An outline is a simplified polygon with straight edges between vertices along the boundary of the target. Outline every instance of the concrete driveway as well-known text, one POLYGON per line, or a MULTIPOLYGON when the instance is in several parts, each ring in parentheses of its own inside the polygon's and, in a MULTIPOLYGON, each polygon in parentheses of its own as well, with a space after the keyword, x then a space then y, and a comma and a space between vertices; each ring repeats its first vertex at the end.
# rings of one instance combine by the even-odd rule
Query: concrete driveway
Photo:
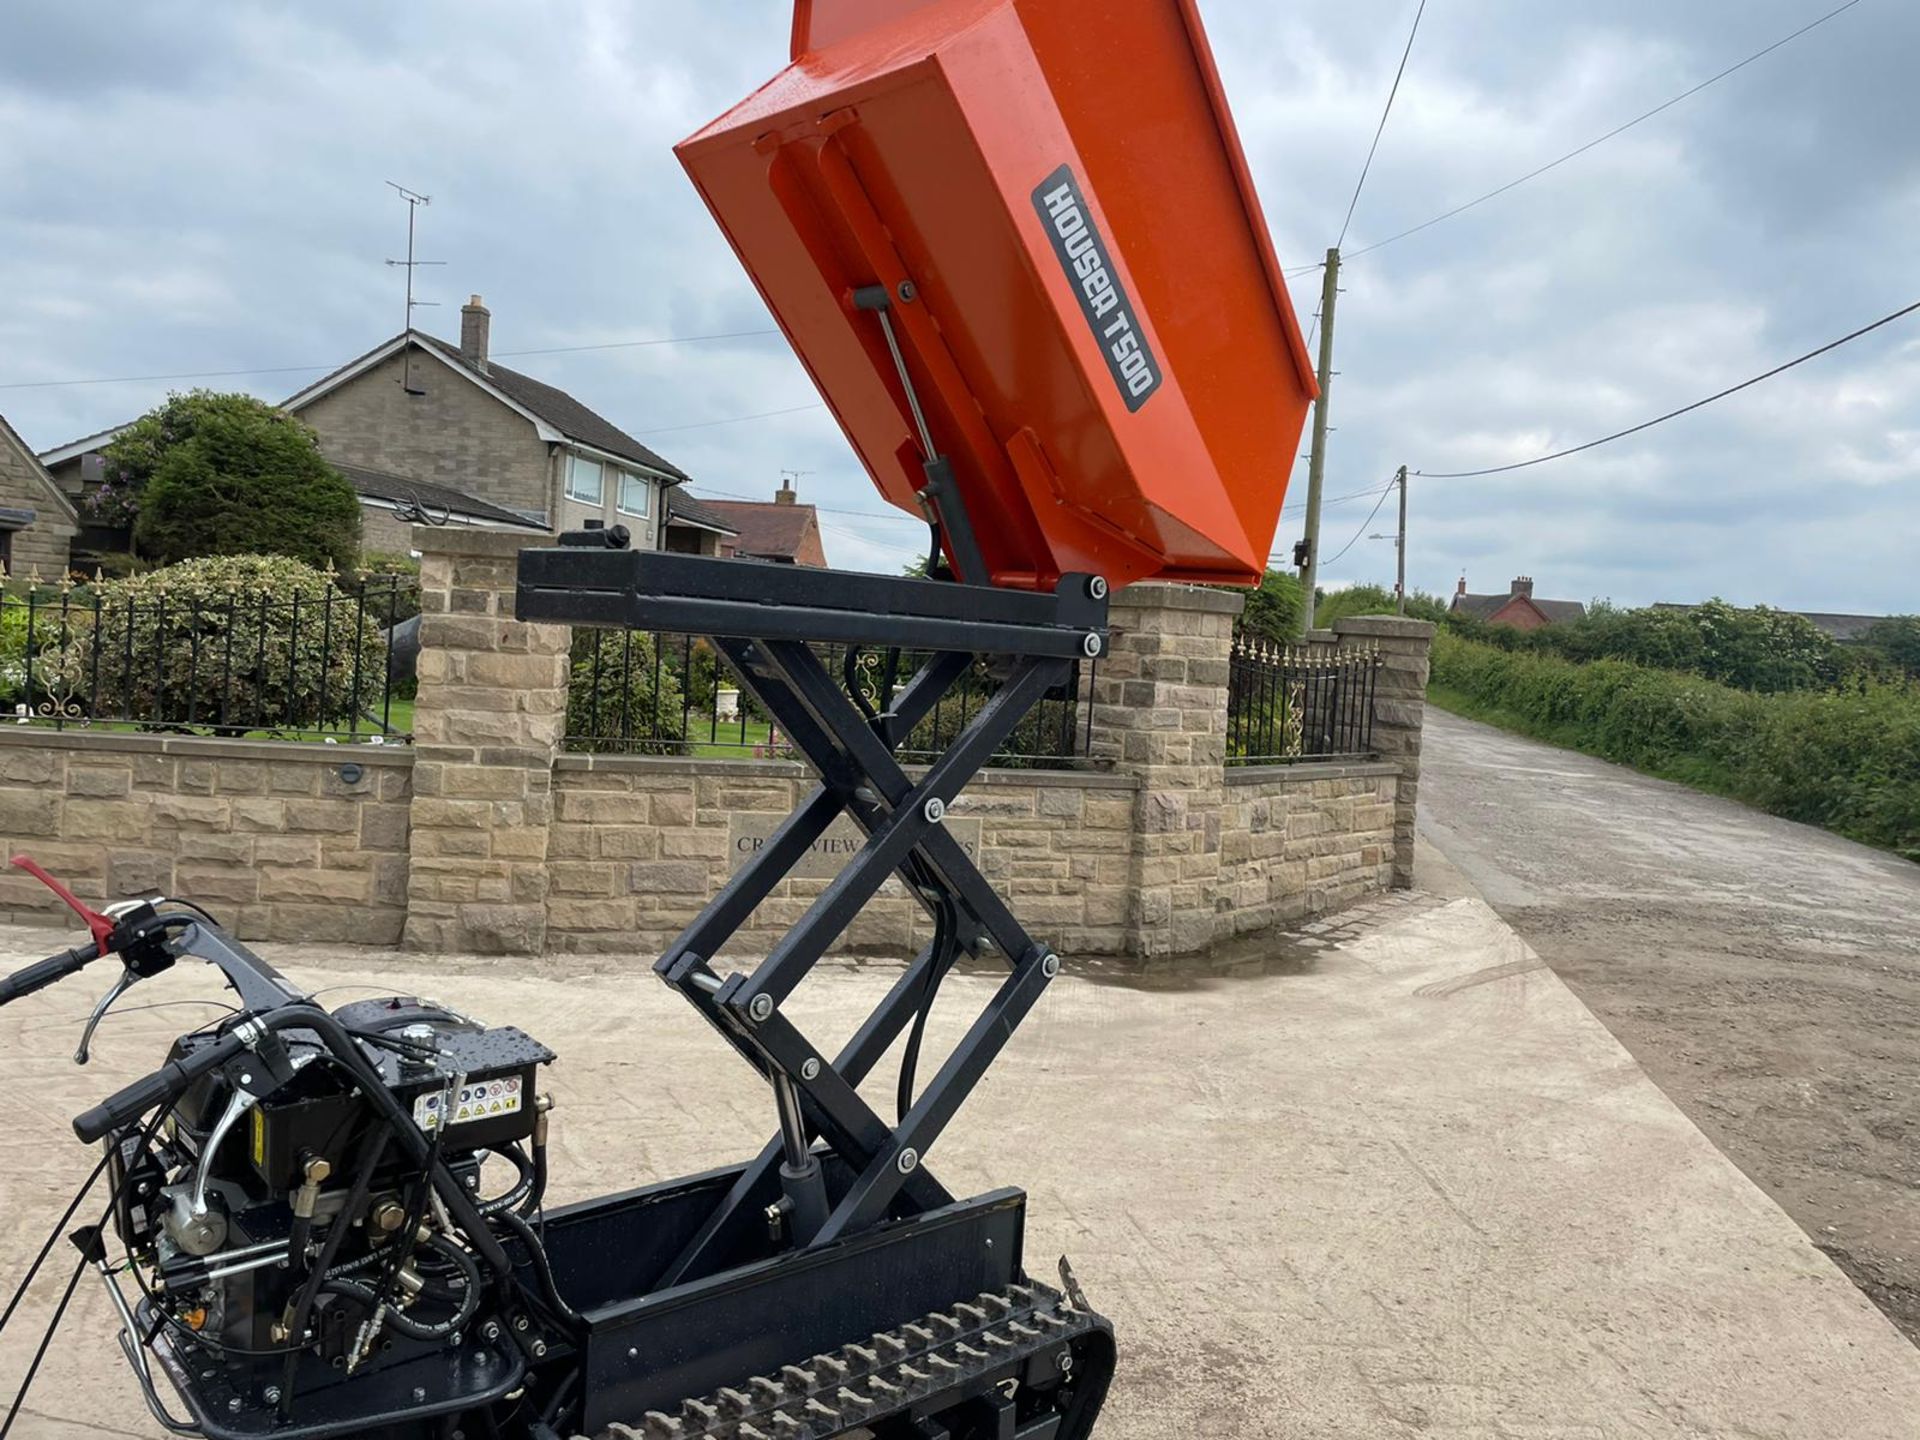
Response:
MULTIPOLYGON (((1123 1361, 1101 1440, 1244 1437, 1356 1440, 1410 1437, 1912 1440, 1920 1410, 1920 1355, 1680 1113, 1538 959, 1478 898, 1397 897, 1205 973, 1139 979, 1116 973, 1063 975, 929 1162, 958 1191, 1018 1182, 1031 1190, 1030 1265, 1041 1274, 1065 1251, 1120 1333, 1123 1361)), ((422 989, 480 1017, 519 1023, 556 1046, 555 1199, 565 1200, 717 1163, 747 1152, 771 1130, 770 1103, 756 1078, 643 969, 274 950, 276 963, 334 998, 422 989)), ((158 1060, 165 1037, 209 1015, 193 1005, 129 1012, 107 1026, 94 1065, 78 1071, 64 1059, 89 998, 69 986, 0 1012, 0 1277, 16 1274, 90 1161, 67 1134, 67 1116, 158 1060)), ((29 1403, 31 1440, 155 1434, 109 1346, 105 1302, 88 1288, 29 1403)), ((846 1032, 891 979, 885 966, 829 965, 790 1001, 790 1014, 821 1037, 846 1032)), ((936 1011, 935 1040, 949 1042, 989 988, 986 977, 958 975, 936 1011)), ((5 1339, 0 1394, 12 1387, 50 1299, 45 1286, 5 1339)), ((216 993, 205 974, 173 973, 135 999, 172 1002, 216 993)), ((53 948, 46 933, 0 932, 9 966, 53 948)))
POLYGON ((1457 865, 1626 1046, 1670 1096, 1916 1339, 1920 1341, 1920 866, 1815 829, 1430 709, 1423 761, 1421 831, 1457 865))

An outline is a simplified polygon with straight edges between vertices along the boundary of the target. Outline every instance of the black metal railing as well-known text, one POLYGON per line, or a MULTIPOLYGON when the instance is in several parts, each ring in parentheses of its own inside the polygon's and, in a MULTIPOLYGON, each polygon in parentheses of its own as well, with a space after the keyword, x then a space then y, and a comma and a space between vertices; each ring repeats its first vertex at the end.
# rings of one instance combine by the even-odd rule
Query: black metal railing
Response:
POLYGON ((1283 645, 1243 633, 1235 636, 1230 659, 1228 711, 1228 763, 1235 765, 1285 764, 1314 759, 1365 757, 1373 753, 1373 712, 1380 658, 1374 649, 1315 645, 1283 645))
POLYGON ((0 721, 35 726, 247 738, 406 742, 412 733, 412 656, 395 656, 392 635, 418 608, 418 581, 406 576, 367 576, 279 593, 187 583, 173 590, 159 577, 141 577, 141 586, 65 584, 0 593, 0 721))
MULTIPOLYGON (((790 758, 797 754, 707 641, 695 636, 581 629, 574 632, 565 747, 581 752, 726 758, 790 758)), ((1003 769, 1070 765, 1086 756, 1091 744, 1093 661, 1086 663, 1035 708, 992 762, 1003 769)), ((814 646, 826 666, 878 713, 885 710, 927 657, 916 652, 861 648, 850 653, 844 645, 814 646)), ((919 725, 898 753, 904 760, 930 760, 946 749, 997 690, 998 680, 992 660, 976 660, 972 670, 919 725)))

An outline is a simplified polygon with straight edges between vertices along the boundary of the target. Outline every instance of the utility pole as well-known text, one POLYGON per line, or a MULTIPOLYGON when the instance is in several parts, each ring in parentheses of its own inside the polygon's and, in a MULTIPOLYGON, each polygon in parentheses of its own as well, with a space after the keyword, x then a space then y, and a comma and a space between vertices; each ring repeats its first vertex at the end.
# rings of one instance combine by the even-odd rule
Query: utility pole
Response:
POLYGON ((1397 479, 1399 490, 1399 518, 1397 548, 1398 569, 1396 590, 1397 598, 1397 613, 1403 616, 1406 612, 1406 581, 1408 518, 1408 467, 1404 465, 1399 468, 1397 479))
POLYGON ((1301 568, 1303 636, 1313 629, 1321 516, 1332 372, 1334 322, 1341 256, 1337 246, 1327 251, 1320 316, 1320 338, 1317 376, 1319 391, 1314 410, 1307 505, 1304 563, 1301 568))
POLYGON ((1370 540, 1391 540, 1396 544, 1397 574, 1395 591, 1397 612, 1404 616, 1406 608, 1406 558, 1408 505, 1407 498, 1408 467, 1401 466, 1392 484, 1399 486, 1399 522, 1396 534, 1390 535, 1376 533, 1369 536, 1370 540))

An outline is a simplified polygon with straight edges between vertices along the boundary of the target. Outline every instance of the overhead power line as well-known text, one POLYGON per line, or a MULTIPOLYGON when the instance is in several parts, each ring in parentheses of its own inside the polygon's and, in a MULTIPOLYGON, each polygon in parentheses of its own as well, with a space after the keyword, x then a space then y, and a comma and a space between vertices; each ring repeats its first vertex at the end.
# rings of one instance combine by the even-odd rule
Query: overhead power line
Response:
POLYGON ((1405 48, 1365 162, 1334 248, 1339 249, 1343 244, 1363 190, 1401 84, 1426 5, 1426 0, 1420 0, 1407 40, 1405 48))
MULTIPOLYGON (((899 510, 890 509, 885 511, 843 508, 815 505, 815 509, 823 513, 871 519, 898 520, 913 524, 924 529, 926 523, 924 519, 899 510)), ((703 493, 702 498, 717 498, 758 503, 773 503, 760 497, 714 489, 703 484, 697 486, 703 493)))
POLYGON ((1593 441, 1516 463, 1465 472, 1414 472, 1431 479, 1465 479, 1513 472, 1588 451, 1640 433, 1729 397, 1831 352, 1920 310, 1920 302, 1916 302, 1773 369, 1668 413, 1593 441))
POLYGON ((1863 0, 1847 0, 1843 4, 1731 66, 1560 157, 1482 195, 1384 239, 1354 250, 1342 257, 1351 260, 1388 246, 1471 210, 1553 170, 1613 139, 1744 69, 1857 6, 1863 0))
MULTIPOLYGON (((1397 486, 1397 479, 1382 490, 1370 489, 1329 498, 1323 501, 1323 508, 1382 496, 1392 493, 1397 486)), ((1270 552, 1268 559, 1270 565, 1275 558, 1281 558, 1287 553, 1283 546, 1270 552)), ((1298 507, 1283 507, 1282 517, 1298 513, 1298 507)))
MULTIPOLYGON (((154 382, 159 381, 242 377, 256 375, 323 372, 338 368, 338 361, 324 364, 263 367, 208 371, 0 383, 0 390, 8 390, 154 382)), ((526 350, 493 352, 494 359, 649 347, 774 336, 782 333, 777 329, 770 328, 750 331, 656 338, 526 350)))
POLYGON ((1329 566, 1338 562, 1356 544, 1372 523, 1387 495, 1393 491, 1396 485, 1389 485, 1386 489, 1382 490, 1375 505, 1354 535, 1342 549, 1325 563, 1329 566))
POLYGON ((814 402, 809 404, 777 410, 671 426, 637 430, 633 434, 641 436, 665 434, 749 422, 826 408, 822 402, 814 402))
POLYGON ((669 337, 497 352, 498 358, 509 358, 555 354, 578 353, 739 339, 771 337, 783 334, 778 328, 763 328, 739 332, 726 332, 702 335, 669 337))
MULTIPOLYGON (((1383 492, 1370 488, 1365 490, 1323 500, 1323 507, 1369 498, 1383 492)), ((1283 506, 1282 514, 1297 513, 1305 508, 1305 501, 1298 504, 1283 506)), ((1388 490, 1393 488, 1390 483, 1388 490)))

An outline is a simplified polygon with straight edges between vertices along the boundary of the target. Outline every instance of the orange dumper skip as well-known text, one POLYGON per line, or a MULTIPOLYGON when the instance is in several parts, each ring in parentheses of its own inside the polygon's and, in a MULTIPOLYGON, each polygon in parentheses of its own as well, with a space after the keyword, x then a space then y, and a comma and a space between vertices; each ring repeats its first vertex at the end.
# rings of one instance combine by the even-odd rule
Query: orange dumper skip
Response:
POLYGON ((1193 0, 798 0, 790 67, 676 150, 886 500, 920 514, 931 446, 949 462, 987 573, 961 578, 1023 589, 1050 589, 1063 572, 1092 572, 1117 585, 1148 579, 1252 585, 1263 575, 1314 387, 1312 369, 1193 0))

